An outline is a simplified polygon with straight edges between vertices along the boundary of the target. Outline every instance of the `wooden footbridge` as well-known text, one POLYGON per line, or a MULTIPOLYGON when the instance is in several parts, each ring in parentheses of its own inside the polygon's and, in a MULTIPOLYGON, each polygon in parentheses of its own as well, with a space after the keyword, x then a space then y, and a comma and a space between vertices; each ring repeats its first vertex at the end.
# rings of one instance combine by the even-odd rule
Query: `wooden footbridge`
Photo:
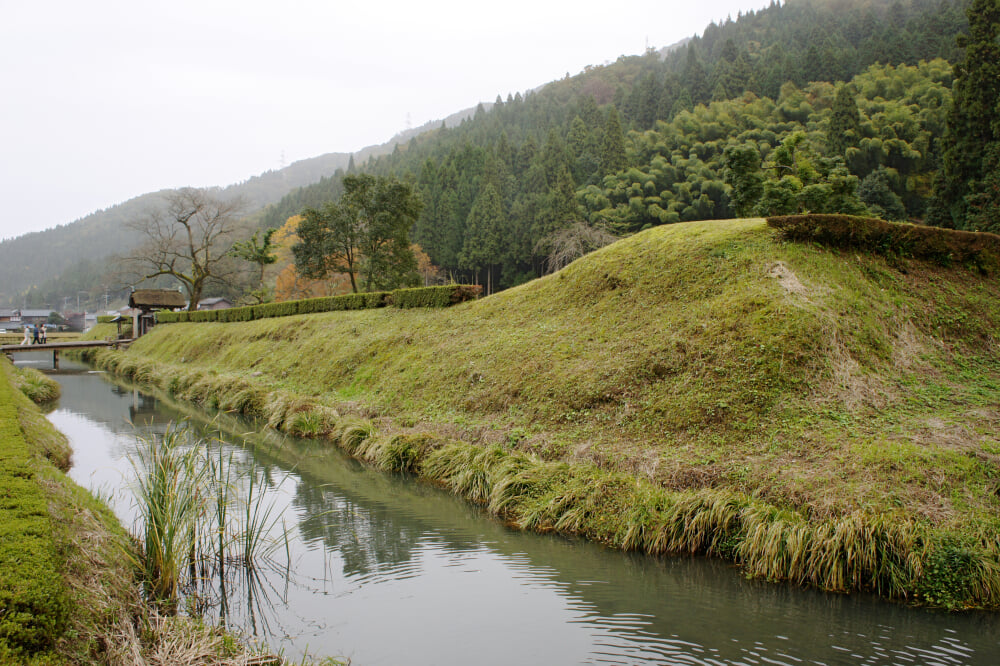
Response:
POLYGON ((52 342, 41 344, 22 345, 14 344, 0 345, 0 351, 13 360, 13 354, 21 352, 30 352, 53 351, 53 369, 59 369, 59 352, 89 348, 104 347, 111 347, 116 349, 129 346, 133 339, 122 339, 119 340, 69 341, 61 342, 52 342))

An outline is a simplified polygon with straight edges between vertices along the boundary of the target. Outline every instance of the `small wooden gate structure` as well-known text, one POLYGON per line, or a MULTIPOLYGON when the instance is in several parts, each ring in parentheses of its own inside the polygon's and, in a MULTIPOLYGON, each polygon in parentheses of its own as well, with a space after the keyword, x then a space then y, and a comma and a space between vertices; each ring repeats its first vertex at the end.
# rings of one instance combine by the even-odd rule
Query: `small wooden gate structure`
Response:
POLYGON ((177 291, 162 289, 140 289, 132 292, 129 297, 129 306, 140 311, 135 316, 133 326, 133 338, 140 337, 149 331, 155 324, 155 310, 173 310, 186 307, 186 300, 183 294, 177 291))

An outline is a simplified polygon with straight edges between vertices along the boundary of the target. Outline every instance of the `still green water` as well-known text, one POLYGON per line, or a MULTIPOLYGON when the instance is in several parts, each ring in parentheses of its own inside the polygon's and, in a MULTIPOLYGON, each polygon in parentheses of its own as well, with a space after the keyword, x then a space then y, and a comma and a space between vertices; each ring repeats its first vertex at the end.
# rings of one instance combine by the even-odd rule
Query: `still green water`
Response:
MULTIPOLYGON (((994 614, 947 614, 903 607, 862 596, 843 596, 747 580, 725 563, 697 558, 654 558, 611 551, 586 542, 517 532, 443 491, 410 478, 377 473, 320 443, 260 434, 254 424, 177 405, 79 365, 63 362, 63 370, 53 375, 62 383, 62 396, 48 417, 70 440, 74 450, 72 477, 80 484, 105 494, 127 527, 134 521, 128 455, 135 450, 135 430, 162 431, 168 423, 186 420, 199 425, 211 420, 234 433, 218 444, 233 454, 240 469, 263 480, 291 537, 287 557, 283 545, 274 563, 256 576, 227 581, 227 622, 292 657, 305 654, 349 658, 352 664, 918 664, 1000 664, 1000 617, 994 614)), ((43 355, 21 363, 45 369, 50 360, 43 355)))

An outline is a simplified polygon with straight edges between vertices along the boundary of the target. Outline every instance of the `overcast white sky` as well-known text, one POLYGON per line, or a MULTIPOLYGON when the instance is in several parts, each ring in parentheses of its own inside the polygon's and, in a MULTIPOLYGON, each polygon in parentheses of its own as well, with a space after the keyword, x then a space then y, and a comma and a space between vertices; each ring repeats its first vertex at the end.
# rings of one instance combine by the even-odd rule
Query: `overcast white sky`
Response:
POLYGON ((387 141, 399 131, 511 93, 524 91, 586 67, 667 45, 702 31, 709 22, 768 5, 770 0, 705 0, 698 2, 627 0, 511 0, 483 3, 455 0, 405 1, 279 0, 59 1, 0 0, 0 239, 63 224, 146 192, 181 186, 228 185, 294 161, 331 152, 350 152, 387 141))

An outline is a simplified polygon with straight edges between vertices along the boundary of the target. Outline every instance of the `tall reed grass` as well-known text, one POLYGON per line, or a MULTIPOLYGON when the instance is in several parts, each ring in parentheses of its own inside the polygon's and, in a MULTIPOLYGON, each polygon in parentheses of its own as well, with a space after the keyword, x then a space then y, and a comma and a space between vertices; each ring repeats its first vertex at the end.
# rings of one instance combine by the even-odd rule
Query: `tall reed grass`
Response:
MULTIPOLYGON (((497 445, 482 447, 456 442, 415 452, 418 457, 407 464, 419 474, 480 505, 520 528, 580 535, 617 548, 657 554, 700 554, 724 557, 739 563, 748 575, 774 581, 786 581, 837 592, 868 591, 890 599, 902 599, 949 608, 996 608, 1000 603, 1000 552, 994 543, 957 545, 925 524, 877 512, 858 512, 821 521, 811 520, 795 511, 778 508, 743 494, 720 490, 673 492, 630 477, 593 466, 544 461, 497 445)), ((399 447, 398 438, 380 438, 375 430, 367 430, 364 446, 351 441, 350 451, 375 463, 399 447)), ((356 422, 349 427, 354 438, 364 429, 356 422)))
POLYGON ((139 562, 143 581, 148 597, 155 602, 175 607, 183 571, 193 557, 196 546, 196 528, 203 509, 204 468, 198 465, 196 449, 188 447, 188 431, 170 426, 162 436, 141 438, 132 462, 137 474, 135 498, 140 524, 139 528, 141 549, 139 562))
POLYGON ((225 603, 228 569, 252 571, 263 565, 274 565, 273 555, 283 543, 288 554, 288 535, 270 497, 270 487, 256 466, 238 470, 232 452, 226 453, 220 442, 197 437, 188 426, 170 424, 164 433, 137 436, 137 448, 131 459, 136 475, 134 498, 138 516, 134 533, 139 546, 137 563, 148 599, 168 612, 176 612, 180 598, 187 596, 189 609, 216 602, 225 603), (213 580, 219 584, 218 593, 213 592, 213 580))

